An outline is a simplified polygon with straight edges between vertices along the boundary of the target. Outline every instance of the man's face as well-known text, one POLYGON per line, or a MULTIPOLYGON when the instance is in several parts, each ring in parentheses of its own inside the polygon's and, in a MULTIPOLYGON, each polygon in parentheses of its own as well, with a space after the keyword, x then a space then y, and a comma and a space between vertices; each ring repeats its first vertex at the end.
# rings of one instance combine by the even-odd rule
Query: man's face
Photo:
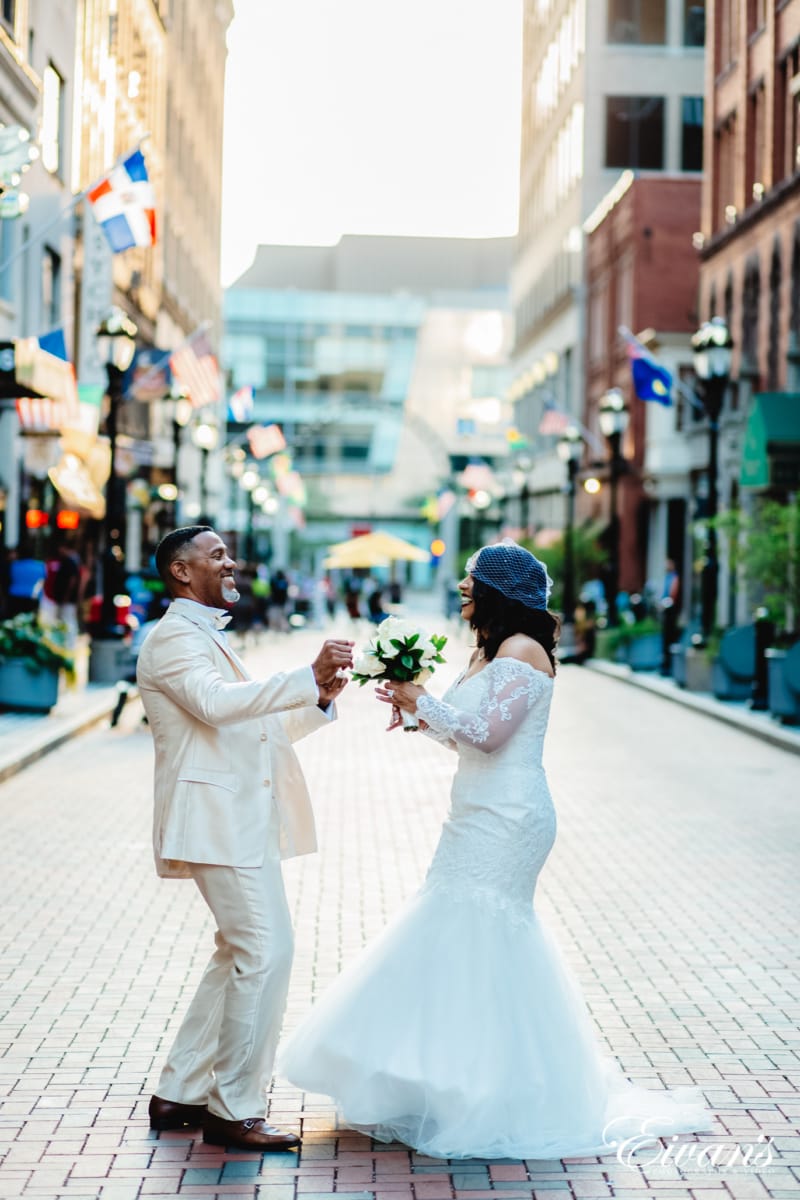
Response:
POLYGON ((182 548, 178 558, 171 564, 172 573, 180 587, 180 595, 209 607, 219 608, 232 606, 239 598, 234 575, 235 562, 230 556, 222 539, 215 532, 207 531, 199 534, 182 548))

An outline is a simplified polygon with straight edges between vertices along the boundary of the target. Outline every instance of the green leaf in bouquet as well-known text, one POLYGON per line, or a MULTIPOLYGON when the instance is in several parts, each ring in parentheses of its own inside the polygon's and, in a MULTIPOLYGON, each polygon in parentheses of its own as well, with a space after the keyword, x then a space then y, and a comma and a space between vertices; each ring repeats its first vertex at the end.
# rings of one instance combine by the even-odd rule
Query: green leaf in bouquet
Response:
POLYGON ((403 654, 400 660, 402 664, 406 669, 410 671, 414 669, 415 665, 415 660, 411 655, 407 654, 403 654))
POLYGON ((413 648, 419 640, 419 633, 415 633, 415 634, 407 639, 406 645, 408 649, 413 648))

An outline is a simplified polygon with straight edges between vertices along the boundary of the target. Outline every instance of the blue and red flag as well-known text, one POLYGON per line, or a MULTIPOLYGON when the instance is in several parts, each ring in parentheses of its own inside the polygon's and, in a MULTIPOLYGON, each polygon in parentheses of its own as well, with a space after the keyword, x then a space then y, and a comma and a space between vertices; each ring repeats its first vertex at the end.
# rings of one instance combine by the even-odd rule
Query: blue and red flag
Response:
POLYGON ((114 254, 136 246, 148 247, 156 242, 155 198, 143 154, 137 149, 112 168, 104 178, 86 193, 94 215, 103 230, 114 254))

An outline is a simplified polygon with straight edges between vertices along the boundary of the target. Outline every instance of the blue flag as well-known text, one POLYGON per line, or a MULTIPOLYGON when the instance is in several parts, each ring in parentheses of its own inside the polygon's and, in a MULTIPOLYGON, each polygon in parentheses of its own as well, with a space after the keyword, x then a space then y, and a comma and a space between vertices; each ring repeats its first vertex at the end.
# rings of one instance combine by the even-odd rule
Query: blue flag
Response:
POLYGON ((645 357, 632 357, 631 367, 634 390, 638 398, 644 401, 655 401, 665 406, 670 406, 672 402, 672 396, 673 378, 671 372, 666 368, 645 357))

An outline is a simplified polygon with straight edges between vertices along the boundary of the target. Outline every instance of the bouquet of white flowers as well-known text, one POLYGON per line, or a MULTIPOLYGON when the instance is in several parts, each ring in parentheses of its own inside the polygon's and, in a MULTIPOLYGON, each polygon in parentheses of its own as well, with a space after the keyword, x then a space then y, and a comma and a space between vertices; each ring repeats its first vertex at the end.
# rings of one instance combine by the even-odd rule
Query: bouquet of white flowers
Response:
MULTIPOLYGON (((352 678, 361 686, 370 681, 420 682, 433 673, 434 665, 445 662, 442 652, 448 637, 441 635, 431 635, 411 622, 391 616, 382 621, 354 664, 352 678)), ((402 712, 404 730, 411 731, 418 729, 418 721, 414 715, 402 712)))

